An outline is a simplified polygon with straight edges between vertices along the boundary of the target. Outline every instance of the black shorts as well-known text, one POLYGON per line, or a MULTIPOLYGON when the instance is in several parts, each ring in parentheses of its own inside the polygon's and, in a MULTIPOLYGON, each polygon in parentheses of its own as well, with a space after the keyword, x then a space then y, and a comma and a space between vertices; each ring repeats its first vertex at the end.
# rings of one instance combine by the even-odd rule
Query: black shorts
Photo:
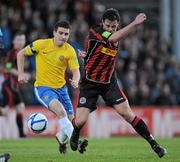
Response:
POLYGON ((20 94, 18 90, 19 89, 15 89, 11 87, 10 83, 5 81, 2 86, 2 92, 3 100, 1 102, 1 106, 7 106, 7 105, 11 107, 11 106, 15 106, 21 103, 22 101, 20 94))
POLYGON ((90 81, 84 78, 80 84, 80 91, 78 104, 78 108, 83 107, 89 108, 91 112, 95 110, 97 108, 96 106, 97 100, 99 95, 101 95, 106 104, 106 105, 111 106, 124 102, 127 98, 123 92, 119 87, 117 82, 116 79, 110 80, 112 81, 108 84, 105 84, 97 83, 90 81))

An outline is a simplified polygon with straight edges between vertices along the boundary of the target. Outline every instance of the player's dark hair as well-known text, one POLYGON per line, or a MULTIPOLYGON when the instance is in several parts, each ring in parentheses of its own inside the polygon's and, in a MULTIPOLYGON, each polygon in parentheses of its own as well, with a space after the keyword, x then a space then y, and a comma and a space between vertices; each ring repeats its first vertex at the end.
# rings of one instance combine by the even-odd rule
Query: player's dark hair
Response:
POLYGON ((59 21, 55 23, 54 27, 54 31, 57 31, 58 27, 61 27, 65 28, 70 29, 71 27, 69 22, 64 20, 65 21, 59 21))
POLYGON ((17 36, 25 35, 25 33, 21 31, 19 31, 14 34, 14 38, 17 36))
POLYGON ((111 21, 113 21, 117 20, 119 23, 120 19, 120 16, 118 10, 117 10, 113 8, 109 8, 108 10, 107 8, 103 14, 102 19, 104 21, 107 19, 111 21))

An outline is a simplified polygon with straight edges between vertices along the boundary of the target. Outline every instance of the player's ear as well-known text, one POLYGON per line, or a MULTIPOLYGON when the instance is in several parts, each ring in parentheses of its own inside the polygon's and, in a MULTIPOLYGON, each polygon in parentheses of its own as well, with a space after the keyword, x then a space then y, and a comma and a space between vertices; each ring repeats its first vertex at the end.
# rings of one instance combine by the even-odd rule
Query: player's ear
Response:
POLYGON ((101 21, 102 24, 104 22, 102 18, 101 21))
POLYGON ((56 31, 54 29, 53 32, 53 36, 55 36, 56 31))
POLYGON ((118 24, 117 29, 118 30, 120 30, 120 24, 118 24))

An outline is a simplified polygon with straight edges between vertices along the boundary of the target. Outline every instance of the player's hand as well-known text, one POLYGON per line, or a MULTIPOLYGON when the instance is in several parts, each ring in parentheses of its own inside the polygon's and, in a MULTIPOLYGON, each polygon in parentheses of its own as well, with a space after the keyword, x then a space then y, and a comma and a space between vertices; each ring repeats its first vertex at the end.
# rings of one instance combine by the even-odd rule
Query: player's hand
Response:
POLYGON ((85 58, 87 54, 86 53, 85 51, 82 51, 78 49, 78 54, 81 58, 85 58))
POLYGON ((30 74, 28 73, 21 73, 19 74, 18 75, 18 81, 20 84, 27 83, 28 82, 30 78, 30 74))
POLYGON ((137 15, 134 21, 135 25, 138 25, 142 23, 146 20, 147 17, 146 16, 144 13, 141 13, 137 15))
POLYGON ((69 79, 70 82, 73 88, 78 88, 79 82, 78 80, 69 79))

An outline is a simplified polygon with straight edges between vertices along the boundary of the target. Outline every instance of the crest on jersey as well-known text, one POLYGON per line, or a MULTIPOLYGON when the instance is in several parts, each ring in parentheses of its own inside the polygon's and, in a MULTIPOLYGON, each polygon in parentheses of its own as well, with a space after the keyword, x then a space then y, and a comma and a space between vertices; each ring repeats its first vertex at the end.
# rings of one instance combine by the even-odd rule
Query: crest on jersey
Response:
POLYGON ((63 62, 65 58, 63 57, 65 56, 60 56, 59 59, 62 63, 63 62))

